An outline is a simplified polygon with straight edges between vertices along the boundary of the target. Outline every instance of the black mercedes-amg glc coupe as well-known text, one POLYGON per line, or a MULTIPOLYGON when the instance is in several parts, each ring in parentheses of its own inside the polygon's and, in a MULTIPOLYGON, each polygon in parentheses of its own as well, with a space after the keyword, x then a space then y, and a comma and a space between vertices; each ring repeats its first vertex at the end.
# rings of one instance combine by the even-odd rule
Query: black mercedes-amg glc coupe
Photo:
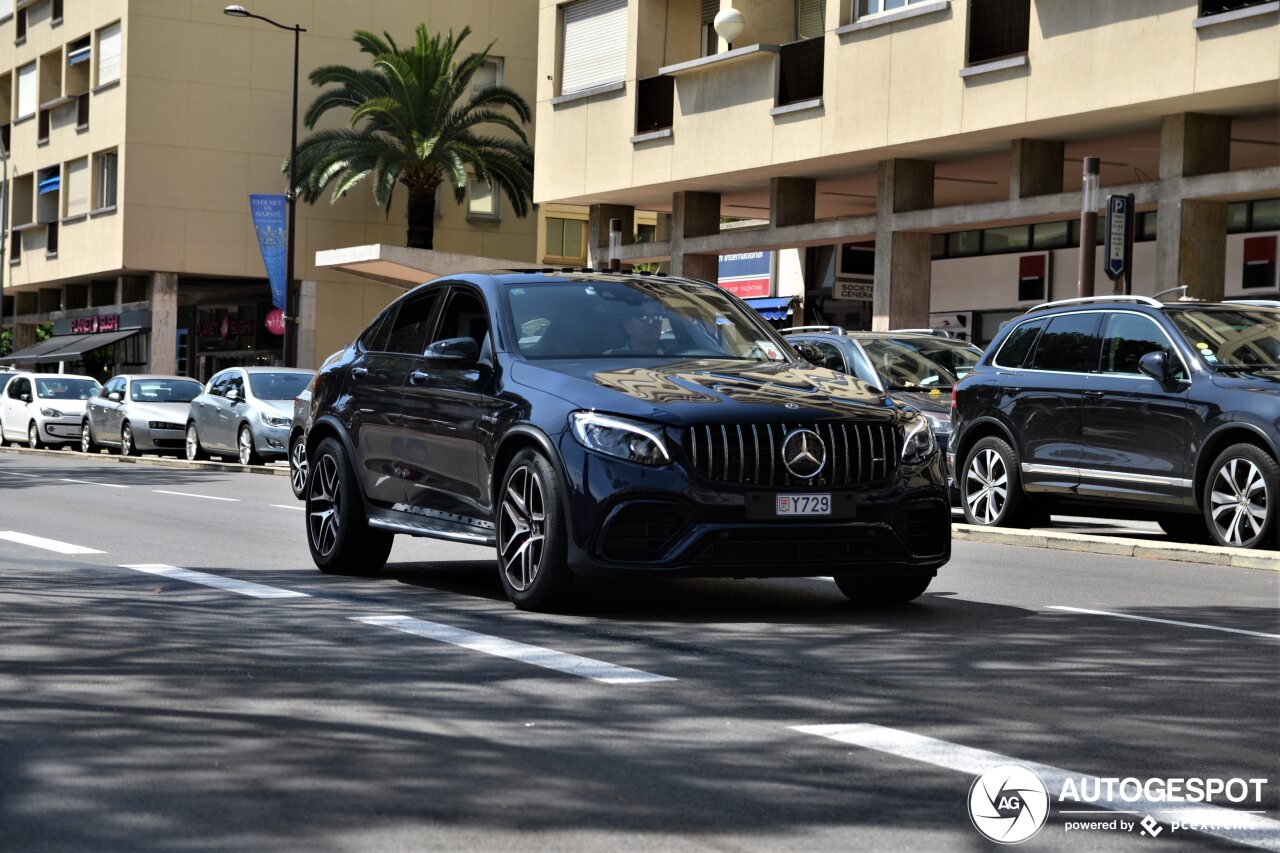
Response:
POLYGON ((748 307, 714 284, 665 276, 549 271, 470 274, 424 284, 391 304, 314 381, 304 436, 310 467, 305 487, 307 535, 314 561, 325 572, 365 574, 383 567, 395 533, 495 546, 501 582, 512 603, 530 609, 555 607, 579 576, 833 576, 843 593, 860 602, 906 602, 919 596, 950 555, 950 515, 942 461, 926 418, 849 375, 811 366, 748 307))

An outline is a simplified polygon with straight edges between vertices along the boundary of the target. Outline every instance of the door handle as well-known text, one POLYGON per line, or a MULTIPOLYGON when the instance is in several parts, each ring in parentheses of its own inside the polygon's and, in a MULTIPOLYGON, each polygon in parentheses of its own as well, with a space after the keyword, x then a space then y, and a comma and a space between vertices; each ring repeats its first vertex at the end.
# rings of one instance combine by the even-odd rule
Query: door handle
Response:
POLYGON ((1015 396, 1022 393, 1023 389, 1020 387, 1006 387, 1005 392, 1010 396, 1015 396))
POLYGON ((350 371, 351 377, 358 379, 364 377, 368 372, 367 368, 361 367, 355 367, 350 371))
POLYGON ((418 370, 414 370, 409 377, 410 384, 419 385, 426 383, 430 377, 428 373, 418 370))
POLYGON ((1104 396, 1104 392, 1099 390, 1090 390, 1084 392, 1084 398, 1087 400, 1095 401, 1103 399, 1104 396))

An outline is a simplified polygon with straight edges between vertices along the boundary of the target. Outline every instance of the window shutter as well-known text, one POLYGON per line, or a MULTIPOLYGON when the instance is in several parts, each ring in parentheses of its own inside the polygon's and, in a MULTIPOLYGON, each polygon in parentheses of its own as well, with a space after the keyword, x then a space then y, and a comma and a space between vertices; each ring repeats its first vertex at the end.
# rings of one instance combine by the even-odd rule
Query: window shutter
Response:
POLYGON ((714 20, 720 9, 720 0, 701 0, 701 22, 704 24, 713 24, 714 20))
POLYGON ((14 0, 0 0, 0 18, 4 18, 13 14, 14 12, 14 0))
POLYGON ((37 64, 33 62, 18 69, 17 110, 17 117, 24 117, 35 113, 37 108, 37 93, 36 89, 37 79, 37 64))
POLYGON ((72 216, 87 213, 89 209, 90 175, 87 158, 82 158, 65 164, 65 180, 66 216, 72 216))
POLYGON ((624 80, 627 66, 627 0, 579 0, 564 7, 563 62, 561 81, 561 94, 568 94, 624 80))
POLYGON ((99 31, 98 54, 98 75, 97 84, 100 85, 118 80, 120 76, 121 40, 121 28, 118 22, 99 31))
POLYGON ((797 0, 798 28, 798 39, 806 39, 821 36, 825 30, 825 0, 797 0))

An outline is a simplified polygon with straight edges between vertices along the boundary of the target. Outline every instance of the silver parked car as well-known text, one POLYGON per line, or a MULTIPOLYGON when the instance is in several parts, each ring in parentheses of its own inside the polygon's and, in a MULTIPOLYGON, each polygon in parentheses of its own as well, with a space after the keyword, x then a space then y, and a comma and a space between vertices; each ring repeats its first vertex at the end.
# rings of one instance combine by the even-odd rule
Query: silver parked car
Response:
POLYGON ((185 377, 161 375, 119 375, 110 379, 95 396, 88 400, 80 431, 80 449, 87 453, 95 452, 101 447, 118 448, 122 455, 131 456, 144 452, 181 451, 184 445, 185 423, 190 402, 203 390, 199 382, 185 377))
POLYGON ((243 465, 258 464, 266 460, 286 457, 294 400, 310 381, 314 371, 279 367, 232 367, 215 374, 202 393, 191 402, 186 425, 185 449, 188 460, 205 459, 209 454, 235 456, 243 465))

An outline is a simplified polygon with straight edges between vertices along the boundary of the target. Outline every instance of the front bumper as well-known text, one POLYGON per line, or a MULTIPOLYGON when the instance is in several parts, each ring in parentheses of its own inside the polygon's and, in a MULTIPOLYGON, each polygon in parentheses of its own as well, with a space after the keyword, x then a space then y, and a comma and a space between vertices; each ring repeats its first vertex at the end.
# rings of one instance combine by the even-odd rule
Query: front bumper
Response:
POLYGON ((288 453, 288 442, 291 429, 291 425, 277 427, 269 426, 260 422, 250 427, 256 451, 264 458, 285 458, 288 453))
POLYGON ((80 438, 80 428, 82 417, 77 415, 58 418, 44 418, 39 422, 38 427, 43 441, 48 444, 78 442, 80 438))
POLYGON ((596 576, 800 577, 868 573, 932 574, 950 558, 950 506, 940 455, 915 468, 903 467, 882 481, 828 489, 772 489, 701 482, 678 463, 661 468, 650 468, 586 452, 567 434, 561 440, 570 515, 569 562, 576 574, 596 576), (831 492, 834 513, 829 517, 773 518, 770 511, 777 493, 831 492))
POLYGON ((136 448, 141 451, 174 451, 183 449, 185 445, 185 426, 175 423, 162 427, 154 427, 148 422, 133 423, 134 443, 136 448))

